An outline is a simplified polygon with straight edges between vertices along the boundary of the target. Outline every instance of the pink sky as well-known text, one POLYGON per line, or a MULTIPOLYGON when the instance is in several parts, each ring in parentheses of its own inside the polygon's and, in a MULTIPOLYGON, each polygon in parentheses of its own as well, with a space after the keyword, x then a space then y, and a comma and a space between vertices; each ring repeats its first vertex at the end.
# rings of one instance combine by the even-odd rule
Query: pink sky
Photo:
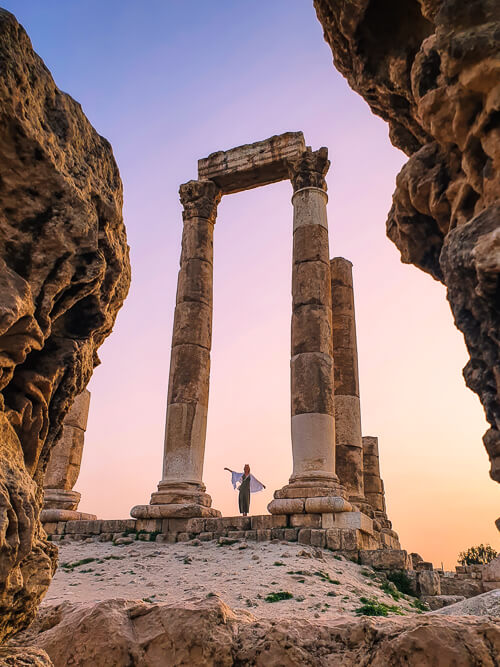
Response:
MULTIPOLYGON (((124 215, 131 247, 133 279, 130 295, 118 317, 115 330, 100 350, 101 363, 90 382, 92 397, 81 475, 75 488, 83 494, 80 509, 105 518, 127 517, 131 506, 148 501, 160 478, 171 336, 182 225, 178 185, 197 176, 197 158, 289 130, 301 130, 312 147, 328 146, 332 163, 328 178, 331 257, 341 255, 354 262, 363 434, 378 436, 388 512, 405 548, 446 567, 454 566, 458 552, 482 541, 500 549, 494 521, 499 514, 498 487, 488 476, 489 463, 480 438, 487 426, 479 399, 466 388, 460 371, 468 359, 462 336, 454 326, 443 286, 414 267, 401 265, 397 249, 384 234, 396 174, 407 158, 389 143, 387 128, 336 72, 310 2, 290 0, 206 3, 200 0, 174 4, 151 0, 147 9, 129 1, 73 3, 51 0, 42 7, 33 1, 4 3, 24 25, 59 86, 76 98, 98 131, 111 140, 124 183, 124 215)), ((237 513, 237 499, 223 466, 240 469, 247 461, 268 489, 252 498, 252 513, 264 513, 273 491, 286 483, 291 470, 289 385, 292 212, 289 182, 222 198, 215 231, 214 308, 212 371, 204 479, 215 506, 227 515, 237 513)))

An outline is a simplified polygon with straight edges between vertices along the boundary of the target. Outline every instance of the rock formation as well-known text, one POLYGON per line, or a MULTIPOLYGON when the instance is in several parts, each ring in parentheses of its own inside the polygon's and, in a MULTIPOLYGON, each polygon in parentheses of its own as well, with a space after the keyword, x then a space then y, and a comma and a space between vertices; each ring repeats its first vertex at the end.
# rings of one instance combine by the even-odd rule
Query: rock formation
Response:
POLYGON ((491 477, 500 482, 500 367, 499 338, 500 320, 498 299, 500 263, 500 63, 498 56, 500 6, 496 0, 341 0, 314 0, 314 6, 333 54, 335 66, 347 79, 352 88, 363 96, 374 112, 388 122, 391 142, 410 157, 397 178, 393 202, 387 221, 387 235, 399 248, 403 262, 414 264, 448 286, 448 297, 457 327, 463 332, 471 359, 463 371, 467 385, 480 396, 491 427, 483 437, 491 462, 491 477))
POLYGON ((150 604, 135 601, 111 600, 95 603, 74 604, 66 602, 58 606, 43 608, 32 627, 19 640, 46 650, 55 667, 74 665, 98 667, 112 665, 148 665, 152 667, 190 665, 194 667, 245 665, 257 667, 308 665, 318 667, 330 665, 384 667, 403 664, 412 667, 488 665, 496 665, 500 652, 500 627, 495 619, 448 617, 429 615, 380 619, 343 617, 334 622, 311 622, 295 619, 279 620, 257 619, 246 611, 234 612, 218 598, 202 602, 182 604, 150 604))
POLYGON ((1 200, 0 227, 0 640, 28 624, 49 584, 55 566, 57 550, 46 538, 39 521, 44 474, 50 451, 59 434, 61 424, 75 397, 85 388, 98 361, 97 349, 112 329, 115 317, 126 295, 130 279, 128 252, 122 218, 122 185, 109 143, 97 134, 84 115, 79 104, 58 89, 41 59, 34 52, 27 34, 10 13, 0 9, 0 184, 1 200))

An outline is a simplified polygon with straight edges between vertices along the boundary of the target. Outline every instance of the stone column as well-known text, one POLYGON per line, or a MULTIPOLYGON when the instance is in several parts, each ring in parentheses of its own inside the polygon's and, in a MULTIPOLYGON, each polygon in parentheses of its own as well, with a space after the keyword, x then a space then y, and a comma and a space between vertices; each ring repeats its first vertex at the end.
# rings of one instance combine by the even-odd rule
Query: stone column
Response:
POLYGON ((275 500, 267 507, 271 513, 290 513, 300 511, 299 504, 280 500, 303 498, 306 511, 331 512, 350 508, 340 496, 345 495, 335 471, 334 370, 332 346, 332 321, 328 229, 326 209, 327 198, 325 176, 330 164, 326 147, 313 153, 309 147, 300 157, 289 161, 289 172, 294 192, 292 199, 294 209, 293 230, 292 314, 291 341, 291 425, 293 468, 289 486, 275 493, 275 500), (320 496, 333 498, 332 502, 313 503, 312 499, 320 496))
POLYGON ((375 512, 386 513, 386 509, 383 482, 381 478, 379 460, 378 438, 371 436, 365 436, 362 439, 363 455, 364 494, 367 502, 371 505, 375 512))
POLYGON ((44 482, 44 503, 41 515, 42 522, 52 522, 72 520, 90 520, 97 519, 95 515, 76 511, 82 494, 72 490, 79 476, 83 451, 85 430, 87 426, 90 398, 90 392, 86 389, 77 396, 63 423, 60 437, 52 449, 47 467, 44 482))
POLYGON ((341 483, 346 489, 350 502, 364 503, 363 454, 359 389, 359 380, 352 270, 352 262, 341 257, 330 260, 332 299, 332 318, 333 352, 335 360, 335 399, 336 471, 341 483))
POLYGON ((180 187, 180 198, 184 208, 183 217, 184 222, 173 331, 165 434, 163 476, 148 505, 132 507, 131 516, 138 518, 148 518, 220 516, 220 512, 211 509, 211 500, 202 481, 208 404, 212 321, 213 263, 213 233, 217 207, 221 197, 220 189, 211 181, 190 181, 180 187))

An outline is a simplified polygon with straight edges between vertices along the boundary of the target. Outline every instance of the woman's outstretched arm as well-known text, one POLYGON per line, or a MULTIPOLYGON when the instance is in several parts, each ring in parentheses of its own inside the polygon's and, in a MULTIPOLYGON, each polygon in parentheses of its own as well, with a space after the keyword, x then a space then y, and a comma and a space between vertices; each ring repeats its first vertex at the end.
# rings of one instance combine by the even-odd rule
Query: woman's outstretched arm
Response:
POLYGON ((227 467, 224 467, 224 470, 226 470, 232 473, 235 472, 227 467))

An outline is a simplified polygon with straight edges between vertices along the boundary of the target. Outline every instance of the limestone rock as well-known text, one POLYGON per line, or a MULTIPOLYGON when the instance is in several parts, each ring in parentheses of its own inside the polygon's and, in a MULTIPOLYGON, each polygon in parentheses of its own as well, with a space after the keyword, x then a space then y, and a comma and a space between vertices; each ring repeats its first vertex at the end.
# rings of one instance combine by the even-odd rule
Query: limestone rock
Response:
POLYGON ((52 667, 53 663, 48 656, 45 651, 35 648, 0 648, 0 667, 52 667))
POLYGON ((403 262, 414 264, 448 286, 448 297, 457 327, 463 332, 470 357, 464 373, 468 386, 479 395, 491 427, 483 439, 491 461, 491 477, 500 483, 500 434, 499 327, 498 283, 500 272, 500 110, 498 40, 500 25, 500 8, 496 0, 475 0, 471 3, 460 0, 391 0, 383 6, 376 0, 314 0, 315 9, 334 57, 334 65, 347 79, 352 88, 365 98, 373 112, 388 122, 391 142, 410 156, 397 178, 393 202, 387 221, 387 235, 399 248, 403 262))
POLYGON ((234 612, 219 599, 215 599, 180 605, 158 604, 121 600, 109 600, 97 603, 72 604, 67 602, 55 607, 42 608, 36 623, 17 640, 25 644, 37 645, 48 653, 55 667, 65 667, 72 664, 84 667, 120 667, 124 665, 147 665, 151 667, 189 665, 193 667, 218 665, 222 667, 234 665, 262 667, 272 666, 291 667, 297 665, 358 667, 363 664, 378 667, 403 664, 409 667, 467 667, 473 665, 495 665, 500 653, 500 626, 496 621, 485 618, 454 618, 428 614, 410 617, 395 617, 383 619, 342 617, 327 624, 294 619, 279 620, 257 619, 246 611, 234 612))
POLYGON ((496 589, 456 603, 446 607, 437 611, 436 614, 462 616, 490 616, 500 619, 500 589, 496 589))
POLYGON ((44 472, 50 452, 59 434, 61 424, 76 395, 84 389, 98 360, 97 349, 112 329, 115 317, 126 295, 130 278, 128 251, 122 219, 122 185, 109 143, 95 132, 77 102, 57 88, 42 60, 34 53, 28 36, 10 13, 0 9, 0 178, 1 200, 0 223, 0 447, 0 640, 28 624, 49 584, 56 560, 56 547, 47 541, 39 521, 44 472))

